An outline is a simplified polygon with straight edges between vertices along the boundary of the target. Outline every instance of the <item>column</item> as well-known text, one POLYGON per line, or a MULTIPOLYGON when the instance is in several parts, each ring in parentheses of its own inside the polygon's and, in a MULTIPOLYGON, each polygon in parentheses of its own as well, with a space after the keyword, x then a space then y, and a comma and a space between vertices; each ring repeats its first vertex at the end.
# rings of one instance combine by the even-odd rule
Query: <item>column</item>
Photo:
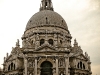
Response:
MULTIPOLYGON (((57 34, 54 34, 54 46, 57 47, 57 34)), ((54 30, 55 32, 55 29, 54 30)))
POLYGON ((65 57, 65 61, 66 65, 65 63, 66 67, 66 75, 69 75, 71 73, 68 73, 69 68, 68 70, 69 64, 69 57, 65 57))
POLYGON ((86 70, 88 70, 88 64, 87 63, 89 62, 86 62, 85 65, 86 70))
POLYGON ((35 75, 37 75, 37 57, 35 57, 35 75))
POLYGON ((56 75, 60 75, 58 73, 58 57, 56 57, 56 75))
POLYGON ((18 60, 16 59, 15 65, 16 63, 15 69, 19 68, 18 67, 18 60))
POLYGON ((76 59, 75 57, 74 63, 75 69, 77 67, 76 60, 76 59))
MULTIPOLYGON (((35 66, 35 61, 33 61, 33 69, 35 66)), ((32 75, 36 74, 35 73, 35 72, 34 70, 32 75)), ((32 59, 34 59, 33 57, 32 59)))
POLYGON ((27 58, 24 58, 24 62, 25 70, 25 75, 27 75, 27 58))

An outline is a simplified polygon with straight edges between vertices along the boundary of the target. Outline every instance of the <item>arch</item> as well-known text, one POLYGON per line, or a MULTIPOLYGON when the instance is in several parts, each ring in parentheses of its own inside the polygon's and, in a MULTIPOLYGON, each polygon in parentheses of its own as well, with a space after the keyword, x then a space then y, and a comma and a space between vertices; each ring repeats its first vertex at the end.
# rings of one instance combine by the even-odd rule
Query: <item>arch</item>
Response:
POLYGON ((82 70, 82 62, 80 60, 80 67, 82 70))
POLYGON ((47 59, 45 58, 41 60, 38 62, 38 66, 39 68, 44 61, 48 61, 52 63, 54 68, 55 64, 53 60, 54 59, 49 58, 47 59))
POLYGON ((52 75, 53 74, 52 71, 52 67, 53 67, 52 63, 48 61, 44 61, 41 65, 41 75, 52 75))
POLYGON ((40 42, 40 47, 43 43, 44 45, 45 40, 43 39, 41 39, 40 42))
POLYGON ((83 63, 83 69, 85 69, 85 65, 83 63))
POLYGON ((80 65, 78 62, 77 67, 80 68, 79 64, 80 65))
POLYGON ((11 63, 11 70, 13 70, 13 63, 11 63))
POLYGON ((53 41, 54 40, 50 39, 48 40, 49 44, 53 45, 53 41))
POLYGON ((14 71, 15 69, 15 63, 14 65, 14 71))
POLYGON ((8 71, 10 71, 10 64, 8 67, 8 71))

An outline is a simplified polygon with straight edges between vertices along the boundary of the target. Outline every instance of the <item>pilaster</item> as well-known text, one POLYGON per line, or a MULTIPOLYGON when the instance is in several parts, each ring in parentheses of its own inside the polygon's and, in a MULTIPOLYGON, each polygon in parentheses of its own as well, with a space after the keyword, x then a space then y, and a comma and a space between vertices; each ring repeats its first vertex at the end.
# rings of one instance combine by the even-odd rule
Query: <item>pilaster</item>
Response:
POLYGON ((66 69, 66 75, 70 75, 69 71, 68 67, 69 69, 69 57, 66 56, 65 59, 65 61, 66 65, 65 63, 66 69))
POLYGON ((24 62, 25 70, 25 74, 23 75, 27 75, 27 58, 24 58, 24 62))
POLYGON ((37 57, 35 57, 35 75, 37 75, 37 57))
POLYGON ((56 75, 60 75, 58 73, 58 57, 56 57, 56 75))

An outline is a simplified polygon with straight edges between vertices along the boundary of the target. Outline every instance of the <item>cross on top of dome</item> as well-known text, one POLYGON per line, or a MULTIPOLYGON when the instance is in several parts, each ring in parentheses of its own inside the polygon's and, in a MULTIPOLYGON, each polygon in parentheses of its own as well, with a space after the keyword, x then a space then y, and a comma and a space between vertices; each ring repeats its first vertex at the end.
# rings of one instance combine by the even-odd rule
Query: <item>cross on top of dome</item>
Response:
POLYGON ((42 0, 40 6, 40 11, 45 10, 52 10, 53 12, 53 8, 52 1, 50 0, 42 0))

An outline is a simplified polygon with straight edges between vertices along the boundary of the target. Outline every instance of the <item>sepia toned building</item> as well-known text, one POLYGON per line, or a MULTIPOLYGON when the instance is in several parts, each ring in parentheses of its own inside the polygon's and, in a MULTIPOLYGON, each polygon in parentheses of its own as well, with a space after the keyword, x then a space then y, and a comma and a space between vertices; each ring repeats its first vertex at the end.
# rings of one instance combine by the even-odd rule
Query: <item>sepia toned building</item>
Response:
POLYGON ((19 40, 17 40, 16 45, 16 47, 13 47, 10 55, 7 53, 6 57, 4 57, 3 70, 3 74, 6 75, 90 75, 92 74, 91 69, 91 63, 90 58, 87 53, 83 54, 83 51, 76 40, 75 38, 73 46, 71 46, 71 41, 72 37, 69 30, 68 29, 66 21, 62 18, 63 17, 56 12, 55 13, 51 0, 42 0, 41 3, 40 7, 39 12, 35 13, 29 20, 26 26, 26 28, 22 37, 22 47, 20 47, 19 40))
POLYGON ((2 75, 3 70, 0 68, 0 75, 2 75))

